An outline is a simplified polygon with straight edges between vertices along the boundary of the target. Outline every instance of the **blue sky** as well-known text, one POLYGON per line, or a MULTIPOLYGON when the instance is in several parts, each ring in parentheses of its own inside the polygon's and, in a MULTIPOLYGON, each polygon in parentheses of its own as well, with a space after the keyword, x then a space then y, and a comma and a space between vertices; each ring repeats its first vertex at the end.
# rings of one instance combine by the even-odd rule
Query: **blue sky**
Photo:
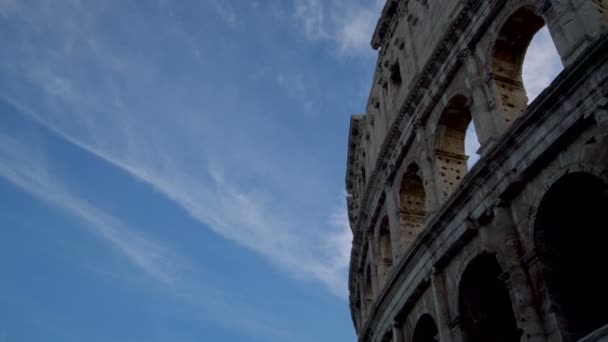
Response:
MULTIPOLYGON (((344 198, 344 178, 349 115, 364 111, 376 58, 368 43, 383 2, 362 0, 168 1, 0 0, 0 195, 0 341, 347 341, 355 338, 348 309, 346 280, 351 237, 346 217, 344 198)), ((535 81, 552 73, 544 58, 534 58, 535 81)))

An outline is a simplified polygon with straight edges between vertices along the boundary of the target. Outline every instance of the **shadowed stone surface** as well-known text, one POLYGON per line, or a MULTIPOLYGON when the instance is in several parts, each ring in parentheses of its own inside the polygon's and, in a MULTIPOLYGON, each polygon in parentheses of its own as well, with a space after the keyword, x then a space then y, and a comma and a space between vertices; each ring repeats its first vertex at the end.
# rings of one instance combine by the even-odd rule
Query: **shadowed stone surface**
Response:
POLYGON ((378 59, 365 114, 353 115, 350 126, 346 182, 349 218, 354 235, 349 278, 350 306, 359 341, 603 341, 608 339, 608 283, 604 280, 608 262, 608 249, 603 248, 608 236, 608 0, 387 0, 373 36, 371 46, 378 51, 378 59), (522 66, 527 48, 535 34, 546 24, 565 68, 550 85, 530 105, 522 79, 522 66), (480 144, 480 159, 469 171, 464 147, 465 135, 472 121, 480 144))

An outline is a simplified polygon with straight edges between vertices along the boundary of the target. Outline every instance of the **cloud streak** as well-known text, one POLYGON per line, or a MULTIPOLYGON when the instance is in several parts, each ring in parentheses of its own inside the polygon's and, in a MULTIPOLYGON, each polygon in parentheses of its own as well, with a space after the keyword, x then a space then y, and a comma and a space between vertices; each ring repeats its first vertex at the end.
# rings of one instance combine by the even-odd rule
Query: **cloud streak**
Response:
POLYGON ((167 285, 173 286, 178 279, 175 270, 179 268, 178 260, 166 247, 131 228, 116 218, 98 209, 85 201, 73 196, 61 182, 48 173, 46 164, 37 153, 9 136, 0 133, 0 176, 29 194, 79 219, 90 231, 104 240, 124 256, 135 266, 151 277, 167 285))
MULTIPOLYGON (((69 5, 61 4, 41 10, 35 6, 20 2, 14 12, 35 24, 35 29, 21 31, 20 44, 0 65, 0 69, 24 83, 26 91, 16 93, 14 84, 0 85, 0 97, 61 138, 129 173, 136 179, 144 182, 182 208, 205 227, 224 237, 263 256, 272 264, 295 278, 319 282, 341 298, 347 298, 346 278, 348 263, 343 257, 350 249, 350 231, 347 226, 330 224, 333 208, 346 209, 338 193, 322 213, 314 204, 319 201, 314 190, 307 183, 320 183, 311 177, 300 178, 301 183, 293 181, 298 172, 307 173, 308 158, 286 160, 269 154, 263 147, 275 145, 272 140, 250 134, 254 129, 241 118, 233 118, 230 109, 210 106, 221 95, 212 82, 204 82, 207 71, 189 70, 185 73, 178 68, 163 66, 166 51, 158 50, 158 40, 169 34, 175 50, 198 48, 203 56, 207 53, 189 27, 174 16, 168 16, 169 24, 157 26, 160 32, 151 35, 143 17, 119 18, 117 32, 129 32, 119 44, 108 38, 116 36, 101 31, 96 13, 110 13, 83 6, 77 0, 69 5), (45 40, 37 44, 33 43, 39 30, 46 32, 45 40), (316 210, 311 216, 303 211, 298 202, 316 210), (128 31, 121 30, 121 22, 128 23, 128 31), (56 20, 62 17, 71 18, 66 22, 56 20), (157 37, 149 42, 141 37, 157 37), (35 94, 35 101, 26 94, 35 94), (9 65, 6 60, 16 61, 9 65)), ((310 34, 325 40, 323 31, 316 31, 327 17, 321 1, 309 0, 297 12, 302 18, 317 15, 318 19, 306 19, 310 34)), ((277 75, 276 84, 287 91, 289 97, 302 98, 303 80, 296 74, 277 75)), ((156 259, 143 259, 130 255, 143 267, 151 267, 156 261, 161 268, 149 271, 167 280, 171 277, 156 259)), ((160 251, 134 237, 128 236, 136 246, 154 255, 160 251)), ((81 207, 82 215, 91 214, 90 219, 111 220, 81 207)), ((229 14, 223 18, 229 23, 239 19, 229 14)), ((223 14, 236 13, 228 7, 222 7, 223 14)), ((221 11, 211 3, 211 10, 221 11)))
POLYGON ((328 41, 336 47, 335 51, 340 55, 359 55, 364 54, 373 55, 370 43, 373 31, 385 1, 378 0, 362 3, 352 1, 338 0, 321 1, 317 0, 296 0, 295 5, 295 12, 294 17, 308 39, 315 41, 328 41))
MULTIPOLYGON (((125 111, 117 113, 115 132, 122 132, 116 139, 124 142, 124 146, 104 145, 103 141, 109 140, 105 134, 90 131, 89 137, 98 137, 98 141, 85 142, 69 134, 26 107, 5 97, 5 101, 20 109, 23 113, 63 139, 129 173, 136 178, 147 183, 160 193, 183 208, 194 218, 218 234, 264 256, 273 264, 297 278, 317 280, 326 285, 331 292, 345 299, 347 294, 346 276, 350 243, 350 230, 346 222, 345 206, 341 198, 336 198, 336 207, 343 219, 339 221, 335 213, 331 213, 332 218, 315 223, 320 227, 313 227, 306 232, 305 221, 300 222, 297 216, 291 217, 291 213, 272 209, 274 199, 255 191, 248 191, 231 182, 221 160, 210 160, 204 167, 195 171, 182 167, 183 160, 175 159, 179 154, 160 146, 150 153, 145 150, 150 147, 146 135, 142 136, 128 121, 118 120, 118 116, 129 116, 125 111), (197 172, 195 178, 191 172, 197 172)), ((77 98, 79 96, 68 95, 65 99, 77 98)), ((146 266, 146 261, 142 259, 141 264, 146 266)))
POLYGON ((254 312, 248 307, 234 301, 234 295, 212 287, 193 278, 197 270, 189 260, 172 249, 168 245, 143 234, 141 229, 134 228, 109 213, 98 208, 72 193, 66 184, 53 176, 50 171, 51 167, 40 151, 27 146, 10 136, 0 132, 0 177, 32 196, 58 209, 80 221, 86 229, 104 241, 127 260, 133 266, 168 289, 172 295, 190 304, 202 319, 207 320, 211 317, 229 329, 237 328, 258 336, 271 337, 278 340, 298 340, 292 334, 276 327, 269 318, 259 311, 254 312), (232 317, 229 322, 220 317, 232 317))

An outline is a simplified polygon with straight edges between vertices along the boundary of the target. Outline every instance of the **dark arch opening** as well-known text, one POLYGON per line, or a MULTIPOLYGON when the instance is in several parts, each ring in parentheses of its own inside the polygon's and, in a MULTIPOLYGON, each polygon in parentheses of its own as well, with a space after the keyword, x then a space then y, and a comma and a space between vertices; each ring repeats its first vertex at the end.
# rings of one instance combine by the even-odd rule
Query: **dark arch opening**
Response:
POLYGON ((471 149, 467 144, 472 140, 467 135, 472 133, 469 129, 472 123, 472 117, 467 105, 467 99, 461 95, 457 95, 451 99, 441 114, 438 124, 438 133, 436 137, 436 158, 438 177, 440 181, 442 197, 445 199, 450 195, 468 171, 468 166, 467 161, 469 157, 466 152, 471 149))
POLYGON ((418 174, 419 168, 414 162, 407 167, 400 188, 400 208, 401 240, 405 247, 411 243, 424 228, 424 224, 426 216, 426 195, 423 182, 418 174))
POLYGON ((418 321, 415 327, 412 342, 434 342, 439 341, 438 333, 438 329, 433 318, 428 314, 424 314, 418 321))
POLYGON ((508 290, 504 282, 500 277, 503 272, 494 255, 490 254, 482 254, 474 259, 467 267, 464 272, 459 287, 459 307, 462 319, 463 330, 465 335, 465 341, 470 342, 515 342, 519 340, 521 334, 516 325, 508 290))
POLYGON ((494 46, 492 65, 492 76, 502 103, 504 119, 509 124, 516 119, 527 108, 528 100, 527 94, 523 84, 522 71, 524 60, 529 45, 535 35, 545 24, 543 19, 539 16, 535 14, 534 9, 524 7, 515 12, 505 23, 502 27, 494 46))
POLYGON ((608 323, 608 278, 605 274, 608 251, 606 244, 608 240, 608 203, 607 186, 600 178, 584 173, 574 173, 563 177, 554 184, 547 192, 540 203, 534 229, 534 239, 542 269, 543 278, 564 339, 568 341, 574 341, 579 339, 608 323))

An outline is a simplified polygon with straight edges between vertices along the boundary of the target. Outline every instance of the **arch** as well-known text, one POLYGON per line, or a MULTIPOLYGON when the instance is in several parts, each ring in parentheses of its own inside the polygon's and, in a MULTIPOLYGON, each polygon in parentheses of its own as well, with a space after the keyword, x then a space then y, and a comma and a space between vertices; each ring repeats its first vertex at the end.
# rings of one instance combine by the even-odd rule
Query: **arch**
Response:
POLYGON ((493 254, 484 253, 477 256, 466 267, 459 284, 459 309, 463 327, 464 341, 471 342, 493 341, 498 342, 515 342, 520 340, 521 331, 517 327, 508 290, 501 277, 503 273, 502 268, 493 254))
POLYGON ((462 95, 456 95, 450 99, 441 114, 438 121, 435 145, 436 176, 440 183, 442 200, 447 198, 453 191, 468 171, 467 162, 469 158, 465 151, 465 144, 467 136, 467 132, 472 122, 472 118, 471 113, 468 107, 468 101, 466 97, 462 95))
POLYGON ((434 342, 439 341, 438 330, 437 326, 433 318, 430 314, 423 314, 419 319, 414 330, 412 341, 415 342, 434 342))
POLYGON ((409 246, 424 228, 424 224, 426 217, 426 193, 423 181, 419 174, 419 166, 415 163, 411 163, 406 169, 401 182, 399 196, 400 239, 402 246, 409 246))
POLYGON ((577 340, 608 324, 608 314, 605 309, 608 305, 608 281, 600 268, 608 257, 608 250, 605 246, 608 236, 608 186, 603 180, 592 174, 581 172, 574 172, 561 177, 546 192, 539 205, 534 226, 534 242, 541 265, 541 273, 564 341, 577 340))
POLYGON ((527 108, 528 100, 527 94, 523 83, 522 72, 524 60, 528 47, 534 36, 545 24, 544 20, 536 14, 534 8, 525 6, 520 8, 511 15, 502 26, 493 46, 492 54, 491 75, 502 106, 505 123, 510 124, 527 108))
POLYGON ((393 262, 393 254, 388 217, 384 216, 381 222, 378 235, 379 246, 378 261, 378 268, 379 288, 383 288, 390 276, 392 268, 393 262))

